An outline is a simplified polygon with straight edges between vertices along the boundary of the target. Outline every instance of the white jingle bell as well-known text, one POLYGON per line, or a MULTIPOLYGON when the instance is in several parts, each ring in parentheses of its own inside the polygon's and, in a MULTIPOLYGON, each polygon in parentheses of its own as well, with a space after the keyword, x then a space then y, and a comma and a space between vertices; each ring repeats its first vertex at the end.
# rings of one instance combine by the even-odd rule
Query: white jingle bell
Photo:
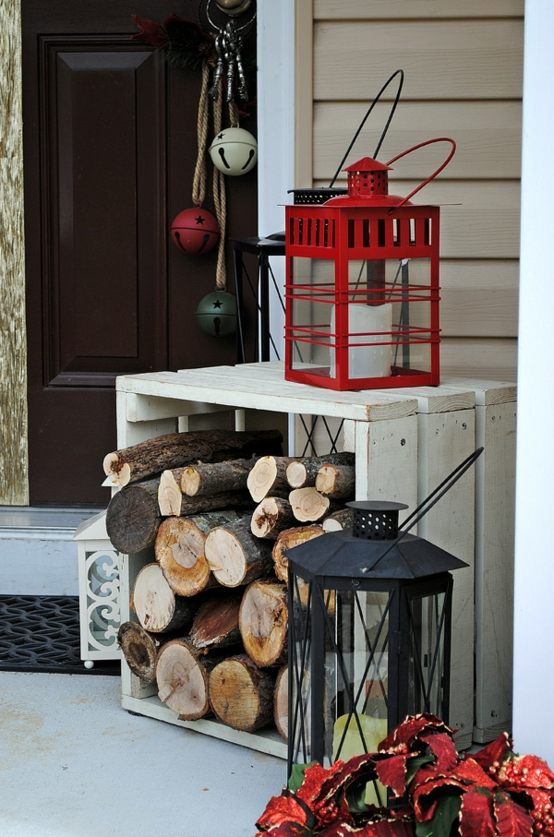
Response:
POLYGON ((239 176, 247 173, 253 168, 257 160, 257 143, 255 137, 249 132, 244 129, 236 127, 231 127, 225 129, 216 135, 209 149, 211 159, 215 167, 226 175, 239 176))

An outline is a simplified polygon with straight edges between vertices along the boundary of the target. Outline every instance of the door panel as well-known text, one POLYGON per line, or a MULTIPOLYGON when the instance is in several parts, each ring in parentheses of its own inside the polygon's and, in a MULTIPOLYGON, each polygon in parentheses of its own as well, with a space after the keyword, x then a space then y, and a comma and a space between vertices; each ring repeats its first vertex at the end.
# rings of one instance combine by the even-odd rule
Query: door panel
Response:
MULTIPOLYGON (((134 12, 160 21, 173 12, 173 3, 144 0, 139 11, 129 0, 81 0, 77 16, 74 0, 23 0, 24 167, 25 171, 30 493, 31 505, 108 503, 108 492, 101 488, 103 455, 116 447, 114 381, 119 374, 235 362, 235 339, 215 340, 199 330, 193 317, 199 299, 214 288, 216 253, 189 258, 168 243, 170 218, 191 204, 192 177, 196 161, 196 119, 200 81, 197 73, 170 68, 159 51, 132 41, 134 12)), ((256 234, 256 173, 228 180, 228 236, 256 234)), ((182 14, 192 18, 199 2, 193 1, 182 14)))

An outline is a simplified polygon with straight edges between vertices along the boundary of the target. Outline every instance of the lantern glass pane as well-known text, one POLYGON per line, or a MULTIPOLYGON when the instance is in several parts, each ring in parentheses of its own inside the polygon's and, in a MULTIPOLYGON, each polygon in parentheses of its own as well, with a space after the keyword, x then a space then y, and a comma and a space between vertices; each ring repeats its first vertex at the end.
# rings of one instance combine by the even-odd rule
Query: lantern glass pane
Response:
POLYGON ((335 343, 331 323, 334 307, 335 283, 335 269, 334 262, 329 260, 294 257, 290 264, 288 297, 291 310, 292 369, 308 369, 313 374, 329 377, 332 356, 335 343))
POLYGON ((390 375, 426 373, 431 370, 431 351, 430 260, 399 258, 378 260, 351 260, 348 264, 348 371, 349 379, 386 377, 390 375))
POLYGON ((431 713, 443 718, 445 678, 445 593, 438 593, 422 597, 412 597, 408 601, 411 644, 408 683, 408 714, 424 712, 431 713))

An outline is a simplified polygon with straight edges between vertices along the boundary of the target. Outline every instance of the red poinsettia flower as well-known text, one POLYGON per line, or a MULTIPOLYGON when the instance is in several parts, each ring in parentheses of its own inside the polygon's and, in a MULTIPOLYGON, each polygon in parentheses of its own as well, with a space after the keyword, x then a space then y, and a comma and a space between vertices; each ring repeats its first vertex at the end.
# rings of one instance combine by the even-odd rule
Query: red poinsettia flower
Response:
POLYGON ((496 793, 494 796, 494 812, 497 828, 497 833, 509 837, 530 837, 533 833, 533 821, 530 815, 523 807, 512 800, 508 794, 502 793, 496 793))
POLYGON ((498 771, 498 782, 504 785, 508 785, 514 788, 531 788, 554 789, 554 774, 545 761, 534 755, 525 755, 523 756, 513 756, 505 760, 498 771))
POLYGON ((409 716, 388 735, 379 745, 379 751, 388 753, 413 751, 418 748, 413 745, 419 740, 421 735, 425 733, 436 732, 445 732, 452 735, 453 731, 445 724, 433 715, 427 714, 419 714, 414 716, 409 716))
POLYGON ((497 834, 493 808, 493 797, 490 791, 480 788, 470 788, 462 795, 459 816, 459 832, 462 837, 493 837, 497 834))
POLYGON ((273 833, 270 828, 288 824, 302 827, 306 826, 308 821, 305 809, 292 795, 272 797, 262 815, 256 823, 257 827, 262 831, 273 833))

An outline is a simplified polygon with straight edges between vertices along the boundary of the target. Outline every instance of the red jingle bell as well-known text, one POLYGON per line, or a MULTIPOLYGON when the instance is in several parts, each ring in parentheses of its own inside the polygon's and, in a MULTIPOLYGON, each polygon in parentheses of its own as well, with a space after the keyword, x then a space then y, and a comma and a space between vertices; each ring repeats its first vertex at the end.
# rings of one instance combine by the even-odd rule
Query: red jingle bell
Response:
POLYGON ((200 255, 211 251, 215 246, 219 237, 219 225, 214 215, 201 207, 193 207, 182 211, 175 216, 171 225, 171 237, 176 246, 185 253, 192 255, 200 255))

